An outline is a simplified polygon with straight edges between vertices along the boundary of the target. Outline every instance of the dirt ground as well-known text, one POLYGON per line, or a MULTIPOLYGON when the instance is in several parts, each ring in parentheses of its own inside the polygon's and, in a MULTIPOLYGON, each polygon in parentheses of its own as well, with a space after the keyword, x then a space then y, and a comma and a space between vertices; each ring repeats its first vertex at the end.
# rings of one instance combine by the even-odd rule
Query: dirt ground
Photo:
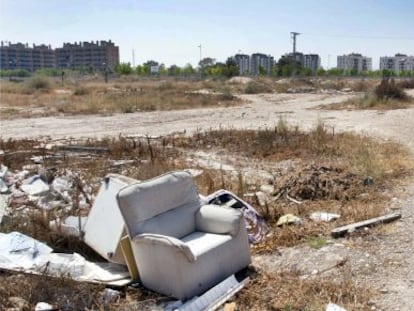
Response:
MULTIPOLYGON (((177 132, 189 133, 201 129, 224 127, 243 128, 260 128, 276 126, 281 115, 289 125, 297 125, 302 129, 307 129, 316 125, 321 120, 334 131, 352 131, 374 136, 381 139, 394 140, 408 146, 414 155, 414 108, 384 111, 368 110, 345 110, 337 111, 316 109, 318 105, 334 103, 345 100, 352 95, 302 94, 260 94, 256 95, 240 95, 247 102, 239 107, 196 109, 178 111, 163 111, 127 114, 85 116, 21 119, 1 121, 0 128, 2 138, 35 138, 41 136, 49 136, 54 139, 68 137, 99 137, 122 134, 161 135, 177 132)), ((376 246, 365 252, 346 254, 354 267, 366 268, 366 272, 354 276, 362 281, 367 281, 381 294, 372 300, 372 310, 413 310, 414 303, 414 183, 412 185, 398 189, 400 196, 390 203, 402 209, 402 219, 398 221, 391 231, 367 242, 376 246)), ((409 93, 414 96, 412 89, 409 93)))

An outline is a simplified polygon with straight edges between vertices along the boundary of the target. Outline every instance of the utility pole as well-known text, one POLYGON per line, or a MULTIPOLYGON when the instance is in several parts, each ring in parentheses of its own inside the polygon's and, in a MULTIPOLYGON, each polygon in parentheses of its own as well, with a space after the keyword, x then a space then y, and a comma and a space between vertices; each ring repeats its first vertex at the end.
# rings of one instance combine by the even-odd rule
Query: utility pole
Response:
POLYGON ((300 33, 296 32, 291 32, 291 36, 293 40, 293 54, 294 58, 296 54, 296 36, 300 35, 300 33))
POLYGON ((135 67, 135 51, 133 48, 132 53, 132 65, 134 69, 135 67))

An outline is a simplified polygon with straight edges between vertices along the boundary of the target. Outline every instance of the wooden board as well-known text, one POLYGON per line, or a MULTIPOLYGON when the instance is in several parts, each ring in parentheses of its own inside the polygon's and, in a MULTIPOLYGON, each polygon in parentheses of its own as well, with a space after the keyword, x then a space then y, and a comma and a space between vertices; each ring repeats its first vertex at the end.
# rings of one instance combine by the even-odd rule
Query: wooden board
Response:
POLYGON ((401 213, 392 213, 386 215, 359 222, 351 224, 336 228, 331 231, 331 235, 335 238, 337 238, 343 236, 349 232, 365 227, 370 227, 383 223, 387 223, 401 218, 401 213))

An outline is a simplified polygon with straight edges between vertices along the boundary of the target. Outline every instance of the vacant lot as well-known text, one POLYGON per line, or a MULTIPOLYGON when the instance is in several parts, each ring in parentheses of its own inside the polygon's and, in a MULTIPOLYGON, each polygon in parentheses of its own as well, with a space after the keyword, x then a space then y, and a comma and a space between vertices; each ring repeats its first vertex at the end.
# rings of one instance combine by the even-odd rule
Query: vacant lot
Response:
MULTIPOLYGON (((287 310, 321 310, 330 301, 352 310, 366 310, 375 307, 387 310, 398 306, 401 310, 408 310, 413 300, 413 211, 410 207, 414 196, 414 188, 410 182, 414 147, 414 108, 392 110, 324 110, 316 107, 337 103, 354 97, 354 93, 272 93, 268 94, 236 95, 241 101, 238 106, 98 115, 59 116, 26 119, 2 120, 1 128, 2 142, 0 148, 7 153, 19 150, 30 150, 40 142, 55 144, 57 139, 90 137, 82 143, 110 148, 109 156, 91 160, 67 157, 63 163, 48 163, 60 170, 71 168, 79 170, 94 184, 111 169, 109 160, 126 159, 134 160, 133 164, 117 172, 143 179, 175 168, 198 168, 204 171, 196 180, 201 192, 205 194, 223 187, 242 195, 263 213, 271 229, 269 238, 252 249, 255 256, 251 285, 234 298, 236 303, 241 310, 262 309, 287 310), (391 208, 402 208, 403 218, 400 222, 355 234, 335 242, 330 239, 329 230, 338 225, 383 214, 391 208), (341 213, 341 219, 335 223, 314 223, 307 218, 310 212, 320 210, 341 213), (307 258, 319 258, 309 263, 317 273, 312 277, 307 276, 306 267, 298 269, 289 254, 298 251, 306 262, 307 258), (285 213, 292 213, 304 219, 303 225, 276 227, 276 220, 285 213), (324 259, 317 256, 332 252, 342 255, 325 271, 322 267, 324 259), (126 135, 139 134, 145 138, 137 144, 126 135), (293 265, 281 270, 276 264, 279 259, 293 265), (147 141, 145 134, 153 136, 164 135, 165 139, 147 141), (259 191, 267 193, 265 204, 254 194, 259 191), (369 187, 363 185, 363 179, 371 177, 375 182, 369 187)), ((99 306, 98 295, 102 288, 96 287, 81 291, 85 296, 73 289, 74 299, 79 306, 99 306)), ((153 298, 149 292, 127 289, 123 298, 113 309, 126 308, 133 301, 153 298)), ((67 241, 51 236, 44 232, 17 226, 20 231, 26 230, 57 247, 67 247, 67 241)), ((3 158, 12 169, 20 169, 22 164, 29 164, 31 154, 15 153, 19 158, 3 158)), ((2 282, 36 286, 45 280, 18 279, 13 275, 2 275, 2 282)), ((51 302, 58 302, 51 292, 47 297, 32 295, 23 297, 32 303, 37 303, 33 299, 47 299, 51 302)), ((17 295, 18 291, 1 292, 2 297, 17 295)), ((74 285, 61 281, 62 291, 74 285)), ((233 90, 244 90, 238 84, 233 90)))

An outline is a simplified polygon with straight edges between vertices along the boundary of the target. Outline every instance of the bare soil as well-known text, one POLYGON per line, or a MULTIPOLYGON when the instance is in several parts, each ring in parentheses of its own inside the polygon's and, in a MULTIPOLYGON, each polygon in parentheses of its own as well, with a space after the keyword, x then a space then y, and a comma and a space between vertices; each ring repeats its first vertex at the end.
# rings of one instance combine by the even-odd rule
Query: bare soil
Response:
MULTIPOLYGON (((256 94, 254 95, 239 95, 247 103, 239 107, 195 109, 175 111, 162 111, 102 116, 98 115, 69 117, 64 116, 41 118, 6 120, 0 121, 0 130, 2 138, 36 138, 42 136, 49 136, 54 139, 72 137, 93 137, 98 138, 110 135, 115 136, 122 134, 162 135, 174 132, 183 132, 190 133, 200 129, 227 127, 252 129, 277 126, 280 117, 284 118, 289 125, 296 125, 303 129, 314 127, 320 119, 334 131, 352 131, 366 134, 385 140, 394 140, 407 146, 414 155, 414 108, 384 111, 370 110, 322 110, 315 107, 345 101, 354 95, 302 94, 256 94)), ((407 186, 396 186, 398 195, 389 203, 392 208, 401 208, 403 218, 394 224, 377 229, 379 233, 359 242, 360 252, 353 251, 346 247, 347 239, 340 240, 330 248, 344 248, 344 255, 351 264, 352 276, 362 282, 368 282, 378 294, 372 300, 372 310, 413 310, 414 304, 414 184, 407 186)))

